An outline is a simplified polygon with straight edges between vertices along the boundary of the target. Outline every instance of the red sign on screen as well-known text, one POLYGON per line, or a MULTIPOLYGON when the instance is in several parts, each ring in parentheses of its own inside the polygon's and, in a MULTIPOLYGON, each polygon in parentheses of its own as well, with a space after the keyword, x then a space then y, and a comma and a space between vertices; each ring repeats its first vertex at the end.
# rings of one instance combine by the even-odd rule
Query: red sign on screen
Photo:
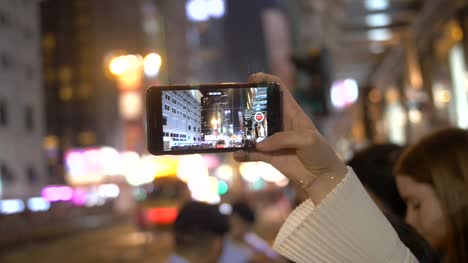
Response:
POLYGON ((264 119, 265 118, 263 113, 261 112, 257 112, 255 115, 255 120, 258 122, 262 122, 264 119))

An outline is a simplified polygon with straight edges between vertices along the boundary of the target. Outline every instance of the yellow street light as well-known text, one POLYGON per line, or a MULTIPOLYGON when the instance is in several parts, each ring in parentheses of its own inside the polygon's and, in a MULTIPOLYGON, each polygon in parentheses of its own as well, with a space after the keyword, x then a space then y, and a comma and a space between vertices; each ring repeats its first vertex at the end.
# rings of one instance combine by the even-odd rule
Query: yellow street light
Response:
POLYGON ((128 62, 127 56, 119 56, 114 58, 110 61, 109 68, 109 69, 111 73, 118 76, 123 74, 129 69, 130 65, 129 60, 128 62))

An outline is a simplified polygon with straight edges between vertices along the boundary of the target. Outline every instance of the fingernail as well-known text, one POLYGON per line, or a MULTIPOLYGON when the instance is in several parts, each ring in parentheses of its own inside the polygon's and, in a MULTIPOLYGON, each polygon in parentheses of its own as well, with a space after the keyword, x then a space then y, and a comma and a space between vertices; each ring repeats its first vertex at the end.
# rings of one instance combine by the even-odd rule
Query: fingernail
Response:
POLYGON ((234 153, 234 158, 237 159, 243 159, 244 154, 243 151, 237 151, 235 152, 234 153))

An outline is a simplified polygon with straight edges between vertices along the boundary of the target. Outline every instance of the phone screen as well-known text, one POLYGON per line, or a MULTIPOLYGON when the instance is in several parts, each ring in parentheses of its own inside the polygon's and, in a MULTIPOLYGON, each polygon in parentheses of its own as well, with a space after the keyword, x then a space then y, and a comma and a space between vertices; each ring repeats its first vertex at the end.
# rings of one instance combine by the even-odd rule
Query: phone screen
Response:
MULTIPOLYGON (((192 87, 184 89, 180 88, 172 90, 164 89, 160 90, 160 114, 152 115, 156 122, 160 120, 162 128, 157 139, 159 147, 158 152, 164 152, 168 154, 176 152, 199 152, 230 151, 242 148, 251 148, 266 137, 279 128, 271 126, 270 119, 278 119, 277 108, 272 109, 272 102, 279 104, 277 100, 278 86, 247 86, 203 85, 196 88, 192 87)), ((277 122, 273 121, 277 126, 277 122)))

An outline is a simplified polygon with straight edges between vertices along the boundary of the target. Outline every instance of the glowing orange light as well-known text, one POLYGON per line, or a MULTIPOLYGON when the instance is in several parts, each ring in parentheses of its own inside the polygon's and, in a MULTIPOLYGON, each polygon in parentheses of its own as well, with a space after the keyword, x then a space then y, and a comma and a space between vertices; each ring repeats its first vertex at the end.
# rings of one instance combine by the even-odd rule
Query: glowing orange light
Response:
POLYGON ((161 224, 171 224, 176 220, 178 213, 178 209, 175 207, 157 207, 159 208, 154 208, 147 210, 146 217, 149 222, 161 224))
POLYGON ((130 66, 127 56, 120 56, 112 59, 109 65, 109 69, 111 73, 115 75, 119 75, 123 74, 128 70, 130 66))

